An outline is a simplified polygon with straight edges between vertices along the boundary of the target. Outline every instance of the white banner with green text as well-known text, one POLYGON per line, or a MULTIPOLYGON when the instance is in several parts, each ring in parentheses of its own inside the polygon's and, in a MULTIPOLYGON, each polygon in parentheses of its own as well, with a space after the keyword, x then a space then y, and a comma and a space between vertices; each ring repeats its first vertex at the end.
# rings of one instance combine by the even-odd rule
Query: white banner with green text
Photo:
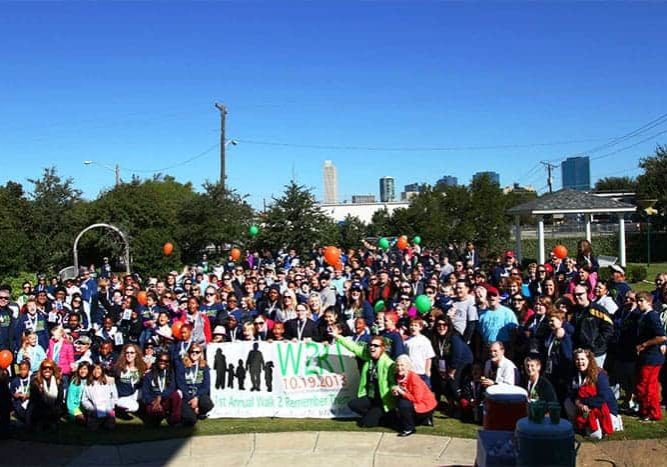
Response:
POLYGON ((208 416, 212 418, 233 417, 240 418, 263 417, 303 418, 331 418, 356 416, 347 406, 348 401, 356 396, 359 379, 358 365, 355 356, 337 343, 330 345, 312 342, 267 342, 262 341, 213 344, 207 346, 207 362, 211 369, 211 398, 215 406, 208 416))

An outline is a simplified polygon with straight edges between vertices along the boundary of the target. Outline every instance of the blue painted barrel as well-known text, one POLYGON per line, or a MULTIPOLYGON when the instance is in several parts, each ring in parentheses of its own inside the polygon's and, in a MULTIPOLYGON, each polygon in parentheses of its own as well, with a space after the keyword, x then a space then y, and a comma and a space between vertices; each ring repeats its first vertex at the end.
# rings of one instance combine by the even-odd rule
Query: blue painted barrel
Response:
POLYGON ((535 423, 526 417, 518 421, 516 425, 515 434, 518 449, 517 466, 536 467, 544 466, 555 467, 576 467, 576 452, 573 426, 569 421, 560 419, 558 423, 551 423, 550 418, 546 417, 541 423, 535 423))

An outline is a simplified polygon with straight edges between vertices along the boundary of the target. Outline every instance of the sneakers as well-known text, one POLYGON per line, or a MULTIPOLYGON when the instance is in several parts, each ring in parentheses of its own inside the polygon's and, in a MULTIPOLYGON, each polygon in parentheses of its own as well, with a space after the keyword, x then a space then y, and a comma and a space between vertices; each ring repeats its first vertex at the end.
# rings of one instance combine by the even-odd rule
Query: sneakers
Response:
POLYGON ((405 430, 397 434, 398 437, 406 437, 416 433, 416 430, 414 429, 410 430, 405 430))

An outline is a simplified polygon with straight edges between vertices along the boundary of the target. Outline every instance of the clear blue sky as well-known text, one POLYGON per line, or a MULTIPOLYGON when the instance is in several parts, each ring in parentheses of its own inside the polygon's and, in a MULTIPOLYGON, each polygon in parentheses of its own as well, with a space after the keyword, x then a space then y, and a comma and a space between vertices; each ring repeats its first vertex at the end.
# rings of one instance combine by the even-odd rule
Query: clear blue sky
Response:
MULTIPOLYGON (((322 196, 322 162, 331 158, 338 169, 340 199, 354 194, 377 193, 379 176, 395 176, 398 190, 410 182, 433 182, 446 173, 466 183, 475 171, 492 170, 500 172, 502 186, 516 181, 544 188, 546 173, 535 165, 540 159, 556 160, 591 149, 637 128, 667 112, 665 44, 667 3, 474 4, 421 2, 339 2, 281 3, 272 1, 217 3, 136 2, 4 3, 0 6, 0 157, 0 184, 12 179, 25 184, 45 167, 55 164, 61 175, 73 177, 88 199, 113 183, 113 172, 98 166, 84 167, 83 159, 121 167, 124 180, 191 159, 218 142, 219 119, 214 100, 228 105, 228 137, 243 141, 228 150, 228 185, 249 196, 254 207, 280 192, 293 176, 322 196), (389 148, 406 150, 342 150, 335 146, 389 148), (533 145, 525 147, 483 149, 479 146, 533 145), (281 147, 253 143, 262 141, 289 144, 281 147), (430 147, 451 147, 451 151, 419 150, 430 147), (289 145, 321 145, 329 149, 304 148, 289 145)), ((589 155, 602 156, 630 145, 635 146, 592 162, 592 178, 638 174, 637 159, 652 153, 657 143, 667 143, 666 122, 640 135, 589 155)), ((218 151, 214 151, 166 172, 199 188, 206 179, 217 180, 219 170, 218 151)), ((560 187, 560 170, 556 170, 556 187, 560 187)))

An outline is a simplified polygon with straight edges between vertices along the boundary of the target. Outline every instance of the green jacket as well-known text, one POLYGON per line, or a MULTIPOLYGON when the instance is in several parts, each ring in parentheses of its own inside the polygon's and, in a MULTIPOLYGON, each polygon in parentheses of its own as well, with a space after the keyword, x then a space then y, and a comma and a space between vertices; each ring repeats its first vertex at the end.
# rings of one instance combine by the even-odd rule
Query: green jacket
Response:
MULTIPOLYGON (((392 387, 396 385, 394 361, 389 357, 387 353, 383 353, 377 363, 377 367, 378 385, 381 399, 383 403, 383 409, 387 412, 394 408, 396 404, 396 399, 391 392, 392 387)), ((349 350, 365 362, 361 371, 357 397, 363 397, 367 395, 366 386, 367 376, 369 369, 371 357, 367 345, 354 342, 341 336, 337 336, 337 341, 344 347, 349 350)))
POLYGON ((72 381, 69 386, 67 394, 67 407, 68 413, 71 418, 74 418, 78 415, 82 414, 81 408, 80 408, 82 396, 86 385, 85 382, 77 385, 72 381))

